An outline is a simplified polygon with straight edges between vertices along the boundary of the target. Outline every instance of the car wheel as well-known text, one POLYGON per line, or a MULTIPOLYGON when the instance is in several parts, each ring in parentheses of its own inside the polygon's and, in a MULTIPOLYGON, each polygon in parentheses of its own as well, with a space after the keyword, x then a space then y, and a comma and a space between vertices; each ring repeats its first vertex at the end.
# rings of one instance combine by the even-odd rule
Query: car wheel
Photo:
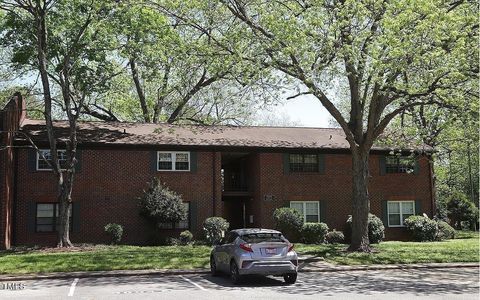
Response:
POLYGON ((215 260, 213 256, 211 256, 210 259, 210 267, 211 275, 213 276, 217 276, 218 274, 217 268, 215 260))
POLYGON ((233 284, 237 284, 240 283, 241 279, 241 277, 239 273, 237 265, 233 259, 230 264, 230 274, 231 280, 233 284))
POLYGON ((296 282, 297 278, 297 273, 289 273, 284 275, 284 279, 285 283, 290 284, 294 284, 296 282))

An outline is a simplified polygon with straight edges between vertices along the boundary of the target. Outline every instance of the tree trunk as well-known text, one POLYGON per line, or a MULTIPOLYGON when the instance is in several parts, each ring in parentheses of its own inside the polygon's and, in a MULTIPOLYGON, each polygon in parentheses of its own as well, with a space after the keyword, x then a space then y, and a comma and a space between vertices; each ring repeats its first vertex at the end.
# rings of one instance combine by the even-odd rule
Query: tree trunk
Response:
POLYGON ((352 224, 352 233, 351 244, 348 250, 353 251, 369 252, 370 250, 368 232, 368 216, 370 209, 370 203, 368 191, 369 171, 368 165, 369 157, 368 151, 360 150, 352 151, 352 160, 353 172, 352 176, 353 184, 353 201, 352 224))
POLYGON ((143 115, 144 121, 144 122, 149 123, 151 122, 149 113, 146 99, 145 94, 140 82, 138 71, 135 60, 134 58, 130 58, 129 63, 131 68, 132 76, 136 89, 139 99, 143 115))
POLYGON ((61 190, 58 197, 59 207, 59 217, 60 219, 57 227, 58 237, 57 247, 72 247, 73 245, 70 240, 70 235, 69 237, 70 229, 70 215, 72 199, 71 198, 71 194, 73 185, 70 183, 73 183, 73 172, 71 175, 70 173, 66 176, 67 178, 61 186, 61 190))

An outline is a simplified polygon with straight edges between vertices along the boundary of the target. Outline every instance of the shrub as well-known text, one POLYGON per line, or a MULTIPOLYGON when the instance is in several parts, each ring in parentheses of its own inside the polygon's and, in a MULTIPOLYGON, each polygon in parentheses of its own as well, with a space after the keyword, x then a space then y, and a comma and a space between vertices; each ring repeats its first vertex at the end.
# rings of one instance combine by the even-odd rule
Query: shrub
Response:
POLYGON ((437 221, 438 229, 436 240, 442 240, 453 239, 455 236, 455 231, 453 227, 452 227, 447 223, 443 221, 437 221))
POLYGON ((326 239, 327 243, 332 244, 344 243, 345 238, 343 233, 340 231, 336 231, 335 229, 332 231, 327 233, 326 235, 326 239))
POLYGON ((211 245, 218 243, 221 239, 225 231, 227 231, 230 225, 226 220, 220 217, 210 217, 205 220, 203 224, 203 228, 205 235, 206 238, 211 245))
POLYGON ((296 210, 292 208, 283 207, 281 208, 277 208, 274 212, 273 216, 276 224, 276 228, 282 232, 286 237, 293 241, 297 239, 302 229, 303 225, 303 219, 300 213, 296 210))
POLYGON ((302 227, 301 233, 303 241, 308 244, 319 244, 324 242, 325 241, 325 237, 328 232, 329 229, 326 223, 305 223, 302 227))
POLYGON ((110 236, 111 242, 112 244, 116 244, 120 242, 122 238, 123 232, 123 226, 115 223, 108 223, 104 228, 105 232, 110 236))
POLYGON ((437 222, 427 217, 423 216, 410 216, 404 222, 409 232, 411 233, 414 240, 423 242, 424 241, 433 241, 436 239, 438 228, 437 222))
POLYGON ((453 192, 451 196, 447 200, 447 205, 448 217, 451 219, 453 227, 457 229, 462 229, 461 222, 468 222, 470 229, 478 222, 478 209, 468 198, 464 193, 458 192, 453 192))
POLYGON ((181 231, 179 238, 179 240, 182 245, 186 245, 191 243, 193 239, 193 235, 190 231, 186 230, 182 232, 181 231))
POLYGON ((182 197, 167 187, 161 184, 158 178, 154 178, 148 188, 140 199, 140 211, 141 215, 151 222, 157 227, 159 223, 174 223, 185 220, 187 216, 187 210, 182 201, 182 197))
MULTIPOLYGON (((376 244, 381 242, 385 236, 384 235, 385 228, 382 220, 373 214, 369 213, 368 218, 368 235, 370 244, 376 244)), ((345 234, 345 241, 351 242, 352 226, 352 216, 350 215, 346 221, 345 234)))

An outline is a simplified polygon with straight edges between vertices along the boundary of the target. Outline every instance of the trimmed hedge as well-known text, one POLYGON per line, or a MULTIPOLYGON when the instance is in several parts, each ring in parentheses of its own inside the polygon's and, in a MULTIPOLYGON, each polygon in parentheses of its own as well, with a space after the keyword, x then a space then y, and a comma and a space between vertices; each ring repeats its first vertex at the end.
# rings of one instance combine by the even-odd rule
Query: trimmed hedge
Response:
POLYGON ((326 223, 304 223, 301 231, 302 239, 304 243, 311 244, 317 244, 324 243, 325 241, 325 237, 328 232, 329 229, 326 223))
POLYGON ((425 241, 435 241, 437 236, 438 230, 438 226, 437 222, 427 217, 421 216, 410 216, 404 222, 408 230, 411 234, 414 240, 422 242, 425 241))
POLYGON ((108 223, 104 228, 105 232, 110 236, 111 242, 112 244, 116 244, 120 242, 122 238, 124 229, 123 230, 123 226, 115 223, 108 223))
POLYGON ((327 233, 326 235, 326 239, 327 243, 332 244, 337 244, 344 243, 345 239, 343 232, 339 231, 336 231, 335 229, 332 231, 327 233))
POLYGON ((207 240, 211 245, 215 245, 216 244, 222 239, 223 235, 228 229, 230 225, 224 218, 218 217, 209 217, 204 221, 203 226, 204 233, 207 240))
POLYGON ((453 239, 455 236, 455 232, 454 228, 447 223, 443 221, 439 221, 437 222, 438 226, 438 230, 436 239, 440 241, 442 240, 453 239))
POLYGON ((186 230, 184 231, 182 231, 179 236, 179 240, 182 245, 187 245, 191 243, 193 239, 193 235, 190 231, 186 230))
POLYGON ((273 216, 275 221, 276 227, 279 230, 283 233, 285 237, 291 241, 295 241, 299 236, 301 232, 303 225, 303 219, 300 213, 296 210, 292 208, 283 207, 281 208, 277 208, 274 212, 273 216))

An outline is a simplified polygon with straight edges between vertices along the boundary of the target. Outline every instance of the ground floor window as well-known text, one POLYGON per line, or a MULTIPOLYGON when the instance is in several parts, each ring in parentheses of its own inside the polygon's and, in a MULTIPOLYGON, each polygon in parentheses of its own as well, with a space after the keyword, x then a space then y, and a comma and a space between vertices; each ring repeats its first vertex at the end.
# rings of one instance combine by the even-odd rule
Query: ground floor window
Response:
POLYGON ((170 223, 160 223, 159 226, 160 228, 165 229, 189 229, 190 227, 190 204, 189 202, 185 202, 182 204, 186 207, 187 211, 187 219, 183 221, 170 223))
MULTIPOLYGON (((59 214, 59 203, 37 203, 36 208, 36 232, 51 232, 55 231, 60 221, 59 214)), ((70 210, 70 230, 72 227, 72 207, 70 210)))
POLYGON ((291 201, 290 203, 290 207, 296 210, 302 215, 304 223, 305 222, 320 222, 320 210, 319 201, 291 201))
POLYGON ((415 201, 387 201, 388 223, 388 227, 401 227, 405 226, 404 223, 405 219, 415 214, 415 201))

